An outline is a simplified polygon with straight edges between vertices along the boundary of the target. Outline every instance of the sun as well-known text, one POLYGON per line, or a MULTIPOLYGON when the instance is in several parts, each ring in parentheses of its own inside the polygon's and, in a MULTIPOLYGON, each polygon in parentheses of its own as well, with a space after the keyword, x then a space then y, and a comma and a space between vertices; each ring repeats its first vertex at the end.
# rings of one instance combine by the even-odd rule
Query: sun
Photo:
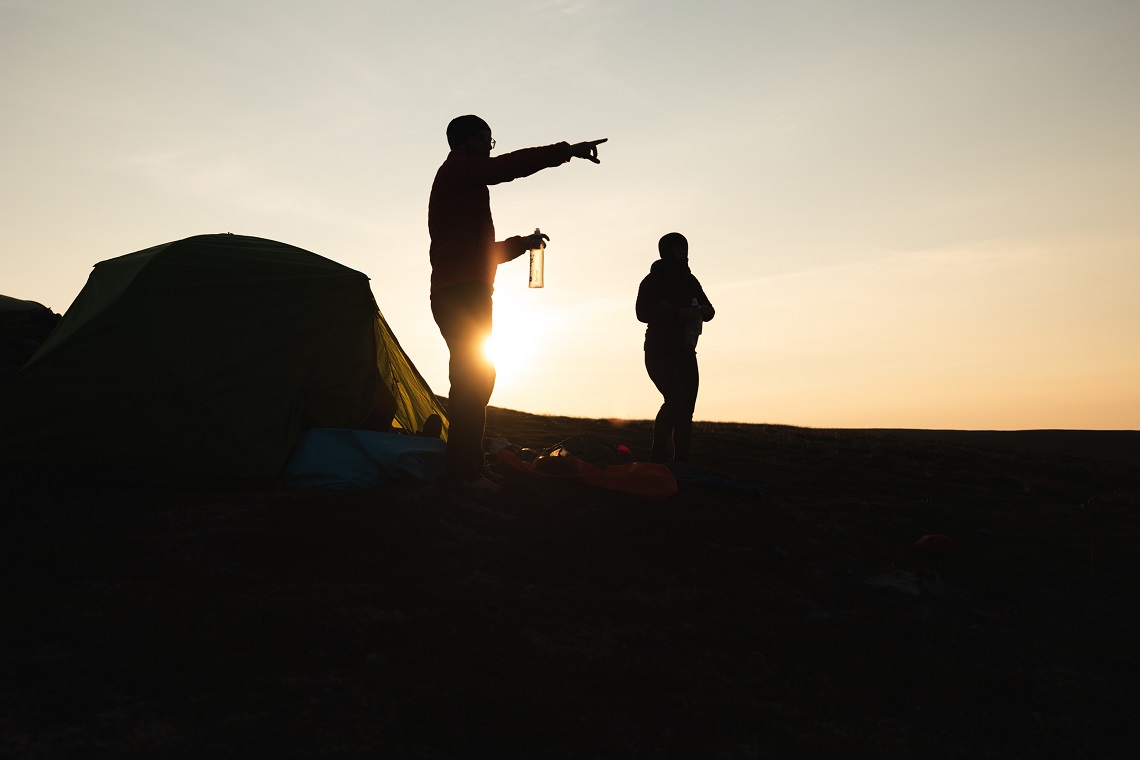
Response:
POLYGON ((498 365, 499 342, 493 334, 483 342, 482 351, 484 358, 493 363, 498 365))
POLYGON ((495 293, 492 335, 482 345, 483 355, 493 363, 496 371, 495 393, 541 393, 536 388, 537 378, 548 374, 551 362, 563 358, 557 354, 557 347, 564 345, 566 309, 550 304, 548 293, 542 290, 526 288, 525 271, 522 287, 499 287, 495 293))
POLYGON ((505 330, 496 325, 494 332, 483 344, 483 355, 495 366, 497 374, 504 375, 513 375, 525 368, 527 361, 526 351, 520 347, 519 336, 510 330, 505 330))
POLYGON ((509 384, 521 381, 536 358, 538 346, 542 336, 542 321, 527 313, 508 298, 503 298, 503 306, 496 305, 492 335, 484 342, 483 349, 485 357, 494 364, 500 381, 509 384))

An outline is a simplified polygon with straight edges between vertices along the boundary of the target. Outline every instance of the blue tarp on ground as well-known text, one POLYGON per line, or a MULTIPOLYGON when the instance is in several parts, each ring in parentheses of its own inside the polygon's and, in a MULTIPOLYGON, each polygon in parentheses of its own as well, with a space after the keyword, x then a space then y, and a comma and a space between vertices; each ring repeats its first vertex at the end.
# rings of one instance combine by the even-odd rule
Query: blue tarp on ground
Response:
POLYGON ((432 480, 442 475, 445 467, 445 442, 439 439, 381 432, 328 428, 319 428, 308 431, 294 450, 283 476, 283 486, 292 489, 326 488, 330 489, 357 490, 402 483, 432 480))

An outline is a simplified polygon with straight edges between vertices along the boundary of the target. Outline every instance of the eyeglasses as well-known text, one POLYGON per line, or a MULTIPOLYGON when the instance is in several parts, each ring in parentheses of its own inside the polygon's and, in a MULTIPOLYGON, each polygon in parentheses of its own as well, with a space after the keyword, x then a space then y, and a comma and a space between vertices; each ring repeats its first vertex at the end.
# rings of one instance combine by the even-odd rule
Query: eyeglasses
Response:
POLYGON ((490 149, 494 149, 496 145, 496 141, 494 138, 490 138, 489 143, 490 149))

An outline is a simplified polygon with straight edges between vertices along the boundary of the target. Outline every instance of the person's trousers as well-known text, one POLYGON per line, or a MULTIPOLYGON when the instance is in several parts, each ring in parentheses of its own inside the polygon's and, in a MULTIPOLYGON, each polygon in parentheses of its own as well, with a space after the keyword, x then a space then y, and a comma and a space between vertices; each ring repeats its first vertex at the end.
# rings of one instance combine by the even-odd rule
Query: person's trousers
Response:
POLYGON ((450 387, 448 404, 449 430, 446 453, 448 478, 464 482, 480 477, 484 468, 484 454, 482 444, 486 422, 486 408, 492 394, 496 376, 494 367, 485 353, 485 343, 492 331, 492 287, 483 283, 461 283, 440 289, 431 295, 432 314, 450 351, 449 371, 450 387))
POLYGON ((699 375, 696 354, 693 350, 646 347, 645 352, 645 365, 650 378, 661 393, 664 401, 655 418, 651 456, 651 462, 669 462, 669 443, 673 443, 674 461, 683 462, 688 460, 692 431, 692 424, 699 383, 699 375))

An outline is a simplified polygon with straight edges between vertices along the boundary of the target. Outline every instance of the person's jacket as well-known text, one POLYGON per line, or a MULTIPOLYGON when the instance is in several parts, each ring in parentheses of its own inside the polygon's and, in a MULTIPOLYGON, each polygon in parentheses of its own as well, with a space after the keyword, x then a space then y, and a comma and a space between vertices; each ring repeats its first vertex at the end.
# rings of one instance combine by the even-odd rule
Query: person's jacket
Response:
POLYGON ((680 314, 682 310, 690 308, 694 299, 702 309, 702 320, 707 322, 713 318, 716 312, 697 279, 684 261, 657 260, 652 266, 650 272, 642 281, 639 287, 636 303, 636 313, 638 320, 647 324, 644 347, 650 349, 694 350, 686 346, 685 337, 688 322, 680 314))
POLYGON ((523 149, 494 157, 472 156, 453 150, 437 171, 429 197, 428 221, 432 270, 431 289, 433 293, 446 286, 466 282, 481 282, 493 286, 497 265, 522 253, 523 239, 515 236, 497 244, 490 207, 488 186, 531 175, 542 169, 556 166, 571 160, 570 145, 562 142, 553 145, 523 149))

